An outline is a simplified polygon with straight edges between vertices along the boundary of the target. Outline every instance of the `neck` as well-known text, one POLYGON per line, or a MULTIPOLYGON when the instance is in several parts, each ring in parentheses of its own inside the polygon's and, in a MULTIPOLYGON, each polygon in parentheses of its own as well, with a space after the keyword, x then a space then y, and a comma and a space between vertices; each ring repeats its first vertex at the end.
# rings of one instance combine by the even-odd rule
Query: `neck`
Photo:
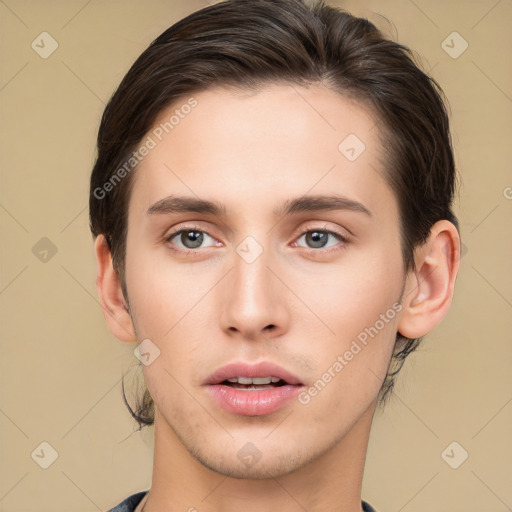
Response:
POLYGON ((255 479, 233 478, 208 468, 190 454, 176 436, 163 417, 155 410, 155 440, 152 487, 142 504, 141 512, 173 512, 179 510, 193 512, 233 512, 242 509, 246 512, 258 512, 264 510, 279 510, 283 512, 361 512, 361 488, 369 434, 375 408, 375 402, 331 449, 293 471, 276 477, 255 479))

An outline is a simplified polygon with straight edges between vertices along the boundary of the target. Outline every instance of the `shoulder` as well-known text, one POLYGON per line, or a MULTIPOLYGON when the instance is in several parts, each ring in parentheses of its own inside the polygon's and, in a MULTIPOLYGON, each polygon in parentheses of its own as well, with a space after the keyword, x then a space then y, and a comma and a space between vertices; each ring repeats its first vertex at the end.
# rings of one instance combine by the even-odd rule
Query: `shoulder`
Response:
POLYGON ((362 501, 362 506, 363 512, 377 512, 370 504, 364 501, 362 501))
POLYGON ((136 508, 142 500, 148 491, 141 491, 131 495, 124 500, 116 506, 106 512, 134 512, 136 508))

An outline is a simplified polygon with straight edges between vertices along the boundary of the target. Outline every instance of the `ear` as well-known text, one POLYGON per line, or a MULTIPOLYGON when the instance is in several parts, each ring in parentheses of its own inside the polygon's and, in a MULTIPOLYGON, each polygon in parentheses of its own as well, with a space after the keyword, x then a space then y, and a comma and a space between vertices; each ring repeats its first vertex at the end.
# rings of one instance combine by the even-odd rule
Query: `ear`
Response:
POLYGON ((96 285, 101 305, 107 326, 110 332, 118 339, 125 342, 136 342, 136 337, 135 332, 127 304, 123 295, 120 279, 113 267, 111 253, 104 235, 97 235, 94 245, 97 268, 97 274, 96 285))
POLYGON ((447 220, 440 220, 432 227, 427 241, 415 250, 415 270, 410 272, 407 277, 402 304, 403 308, 397 328, 399 333, 408 338, 420 338, 432 330, 438 325, 447 312, 452 301, 456 277, 460 266, 460 238, 456 226, 447 220))

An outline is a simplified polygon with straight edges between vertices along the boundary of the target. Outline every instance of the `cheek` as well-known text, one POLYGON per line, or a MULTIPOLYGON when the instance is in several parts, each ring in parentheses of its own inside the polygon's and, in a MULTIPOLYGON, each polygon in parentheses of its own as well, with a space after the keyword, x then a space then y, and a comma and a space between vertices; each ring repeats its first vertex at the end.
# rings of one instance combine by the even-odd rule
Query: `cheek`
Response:
MULTIPOLYGON (((319 370, 314 381, 309 382, 308 386, 302 394, 300 403, 308 406, 303 412, 316 423, 323 425, 326 434, 333 428, 353 422, 364 412, 377 397, 387 372, 396 336, 396 317, 389 319, 387 323, 380 319, 368 323, 363 329, 353 328, 351 332, 357 332, 355 336, 346 335, 339 323, 341 335, 328 347, 322 347, 323 355, 317 356, 316 366, 319 370), (325 422, 326 410, 333 421, 325 422)), ((390 308, 389 318, 394 315, 395 310, 390 308)))
POLYGON ((324 334, 340 341, 355 339, 364 329, 370 327, 391 309, 386 318, 385 328, 379 324, 381 330, 390 330, 389 321, 396 317, 393 306, 399 298, 402 290, 404 277, 401 272, 401 259, 393 256, 380 258, 360 252, 344 261, 342 265, 332 266, 327 273, 317 274, 309 279, 303 276, 295 281, 299 285, 294 289, 307 305, 318 320, 324 334))
POLYGON ((139 338, 162 339, 171 334, 174 327, 181 318, 187 315, 194 306, 194 298, 200 291, 200 283, 196 280, 183 275, 176 267, 171 265, 161 257, 157 257, 149 251, 138 247, 134 243, 126 253, 131 255, 126 262, 126 279, 132 314, 137 325, 139 338))
POLYGON ((331 388, 324 398, 334 406, 339 401, 346 403, 356 400, 364 400, 364 396, 375 396, 385 376, 395 342, 399 312, 401 308, 399 302, 404 277, 401 272, 401 260, 390 253, 390 257, 382 258, 360 256, 357 263, 340 266, 328 276, 316 276, 314 288, 303 287, 297 291, 315 314, 308 323, 308 331, 320 333, 311 361, 317 370, 316 378, 320 378, 319 388, 327 381, 337 383, 325 385, 331 388))
POLYGON ((196 350, 198 345, 191 336, 192 324, 184 322, 170 331, 167 337, 153 338, 155 343, 159 350, 158 355, 148 366, 142 365, 145 383, 156 405, 162 410, 172 411, 180 415, 190 395, 191 389, 190 384, 194 369, 203 362, 197 360, 196 350))

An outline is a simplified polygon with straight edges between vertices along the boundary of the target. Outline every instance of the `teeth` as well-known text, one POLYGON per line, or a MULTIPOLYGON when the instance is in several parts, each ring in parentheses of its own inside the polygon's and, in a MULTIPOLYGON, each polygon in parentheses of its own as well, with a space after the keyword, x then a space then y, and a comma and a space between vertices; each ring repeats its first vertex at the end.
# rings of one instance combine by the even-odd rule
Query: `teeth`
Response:
POLYGON ((255 384, 256 385, 263 385, 272 383, 276 383, 280 381, 280 378, 269 376, 267 377, 257 377, 253 378, 245 377, 235 377, 227 379, 227 381, 233 383, 237 383, 247 385, 255 384))
POLYGON ((238 383, 241 384, 245 385, 249 385, 253 383, 253 379, 252 378, 242 377, 238 377, 238 383))
POLYGON ((258 385, 263 385, 270 384, 271 382, 271 377, 262 377, 258 378, 252 378, 252 383, 258 385))

